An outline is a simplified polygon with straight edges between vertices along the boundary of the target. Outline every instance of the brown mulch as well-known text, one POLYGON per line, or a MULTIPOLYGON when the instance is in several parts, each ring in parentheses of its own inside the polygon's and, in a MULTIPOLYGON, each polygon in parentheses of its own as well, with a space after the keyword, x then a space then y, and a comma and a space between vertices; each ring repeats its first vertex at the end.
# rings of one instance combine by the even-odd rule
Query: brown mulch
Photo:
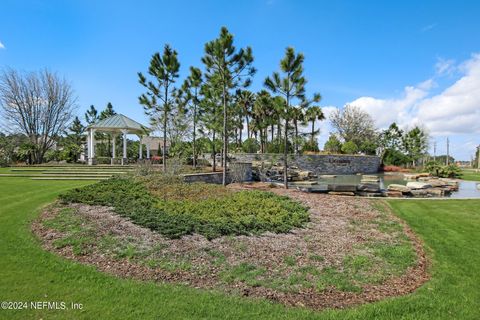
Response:
POLYGON ((356 245, 366 242, 367 239, 388 240, 391 235, 382 232, 372 226, 371 221, 378 217, 379 212, 370 205, 372 200, 356 197, 347 197, 307 193, 270 187, 260 183, 252 185, 230 185, 234 189, 261 189, 288 196, 301 202, 310 207, 310 221, 306 227, 295 229, 286 234, 266 233, 260 236, 250 236, 220 237, 210 241, 200 235, 185 236, 180 239, 167 239, 159 234, 134 224, 128 220, 115 214, 111 208, 77 204, 71 205, 76 211, 94 225, 99 236, 110 234, 120 237, 133 238, 138 245, 147 247, 158 246, 162 248, 160 254, 174 261, 182 261, 187 260, 194 266, 194 270, 185 270, 167 271, 158 267, 154 268, 126 259, 116 259, 100 250, 97 246, 92 245, 87 255, 75 255, 70 247, 55 248, 54 241, 65 236, 61 232, 46 228, 42 222, 52 218, 58 213, 59 207, 48 207, 32 225, 33 232, 41 239, 43 247, 69 259, 94 266, 99 270, 121 277, 168 282, 182 283, 196 288, 217 289, 252 297, 265 298, 290 306, 303 306, 315 309, 340 308, 411 293, 428 280, 428 262, 421 242, 407 225, 391 214, 391 218, 401 222, 404 232, 412 242, 417 256, 416 264, 406 270, 403 275, 391 278, 380 284, 363 285, 361 293, 345 292, 332 288, 319 292, 312 288, 300 288, 295 292, 281 291, 260 286, 249 286, 242 282, 237 281, 230 284, 221 283, 219 276, 222 270, 213 260, 209 252, 217 252, 222 254, 229 265, 237 265, 241 262, 254 264, 266 269, 268 273, 274 272, 287 277, 290 270, 278 271, 286 256, 294 256, 298 267, 313 265, 320 269, 326 266, 341 266, 344 257, 355 252, 356 245), (312 262, 308 257, 312 253, 322 256, 325 260, 312 262), (362 224, 364 228, 352 228, 352 221, 362 224))

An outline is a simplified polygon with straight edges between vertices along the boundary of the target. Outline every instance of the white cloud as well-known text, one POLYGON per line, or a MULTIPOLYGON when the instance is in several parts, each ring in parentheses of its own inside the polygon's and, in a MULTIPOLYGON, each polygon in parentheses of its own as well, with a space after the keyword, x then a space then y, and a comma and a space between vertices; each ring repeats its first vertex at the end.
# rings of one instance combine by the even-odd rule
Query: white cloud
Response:
POLYGON ((431 89, 437 85, 433 78, 414 86, 407 86, 400 97, 390 98, 361 97, 349 103, 357 106, 371 114, 380 128, 385 128, 394 121, 404 127, 410 127, 417 124, 425 127, 432 136, 461 136, 465 139, 472 140, 478 144, 480 131, 480 54, 473 54, 470 59, 456 67, 453 60, 439 59, 436 66, 436 76, 452 74, 452 67, 458 72, 458 78, 453 84, 434 94, 431 89))
POLYGON ((3 43, 1 41, 0 43, 0 49, 5 49, 5 47, 3 43))

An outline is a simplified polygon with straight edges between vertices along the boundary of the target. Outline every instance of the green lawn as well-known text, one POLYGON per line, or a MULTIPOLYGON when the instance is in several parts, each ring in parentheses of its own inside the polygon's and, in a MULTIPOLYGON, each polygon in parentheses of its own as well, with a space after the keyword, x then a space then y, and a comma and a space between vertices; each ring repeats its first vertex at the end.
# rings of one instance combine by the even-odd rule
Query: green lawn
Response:
POLYGON ((465 180, 478 181, 480 181, 480 171, 471 169, 463 169, 461 173, 461 178, 465 180))
POLYGON ((85 181, 35 181, 24 178, 10 178, 0 178, 0 301, 63 301, 83 304, 83 310, 0 310, 0 319, 52 318, 73 319, 225 319, 446 319, 478 319, 480 310, 480 200, 418 201, 392 201, 391 204, 399 216, 406 220, 425 242, 433 261, 432 280, 411 295, 345 310, 333 310, 318 312, 302 309, 288 308, 266 301, 257 301, 175 285, 163 285, 120 279, 97 272, 94 268, 69 261, 42 250, 30 231, 30 223, 38 214, 38 208, 54 199, 61 191, 90 183, 85 181))

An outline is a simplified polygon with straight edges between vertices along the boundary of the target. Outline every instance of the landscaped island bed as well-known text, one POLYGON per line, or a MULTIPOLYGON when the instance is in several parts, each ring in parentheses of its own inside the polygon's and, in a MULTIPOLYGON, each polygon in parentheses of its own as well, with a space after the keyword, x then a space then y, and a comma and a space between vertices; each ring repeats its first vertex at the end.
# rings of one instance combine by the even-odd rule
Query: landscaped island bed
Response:
POLYGON ((65 193, 58 202, 47 208, 33 226, 34 232, 40 237, 45 248, 68 258, 96 266, 100 270, 124 277, 181 283, 198 288, 214 289, 246 296, 266 298, 288 305, 305 306, 317 309, 328 307, 341 307, 408 293, 413 291, 427 279, 425 257, 419 242, 405 224, 393 216, 385 204, 362 199, 303 193, 297 191, 272 188, 265 184, 220 186, 200 184, 184 184, 173 178, 129 178, 112 179, 65 193))

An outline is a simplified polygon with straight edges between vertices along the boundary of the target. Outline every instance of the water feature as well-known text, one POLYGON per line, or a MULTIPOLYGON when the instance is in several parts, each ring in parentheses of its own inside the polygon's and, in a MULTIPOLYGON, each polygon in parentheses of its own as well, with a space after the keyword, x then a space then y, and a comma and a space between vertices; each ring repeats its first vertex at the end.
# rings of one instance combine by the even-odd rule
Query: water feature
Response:
MULTIPOLYGON (((341 185, 346 186, 353 185, 357 185, 361 183, 362 175, 320 175, 317 180, 317 184, 308 186, 309 189, 314 190, 325 190, 324 187, 328 185, 341 185)), ((474 198, 480 198, 480 182, 468 181, 460 180, 458 190, 451 193, 448 197, 453 199, 474 198)), ((397 184, 406 185, 409 180, 405 180, 402 174, 386 173, 388 174, 375 174, 379 179, 379 183, 380 189, 387 189, 390 184, 397 184)))

